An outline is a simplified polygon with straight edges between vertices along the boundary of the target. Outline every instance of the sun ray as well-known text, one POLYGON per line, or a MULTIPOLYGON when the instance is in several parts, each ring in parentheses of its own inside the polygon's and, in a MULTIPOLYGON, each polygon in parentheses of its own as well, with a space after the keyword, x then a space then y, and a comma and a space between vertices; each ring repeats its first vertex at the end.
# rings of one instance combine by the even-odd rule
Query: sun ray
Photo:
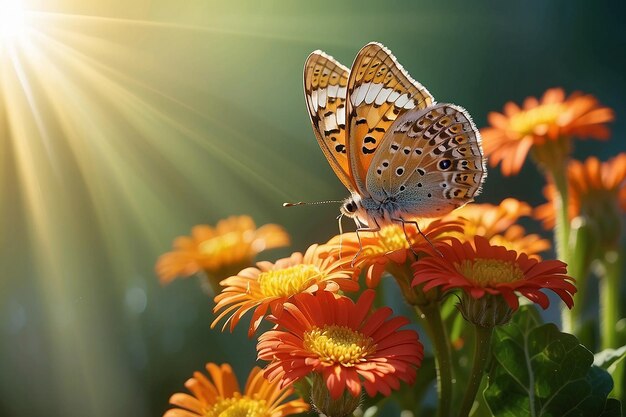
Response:
MULTIPOLYGON (((183 213, 206 212, 213 217, 232 213, 232 207, 269 213, 290 195, 275 181, 285 172, 298 172, 297 162, 287 161, 268 144, 288 140, 279 120, 264 120, 231 97, 223 97, 210 88, 196 96, 193 80, 184 80, 186 95, 166 86, 172 78, 159 64, 169 64, 167 58, 123 41, 138 33, 164 33, 188 39, 197 33, 208 40, 258 35, 162 22, 52 14, 26 11, 22 33, 3 38, 0 48, 0 147, 11 154, 12 161, 2 172, 2 184, 10 183, 16 186, 1 197, 14 198, 24 225, 1 230, 19 230, 33 260, 33 281, 38 291, 27 300, 40 305, 42 329, 36 336, 45 339, 46 352, 38 357, 41 362, 30 362, 25 375, 36 381, 36 364, 53 364, 47 380, 33 382, 35 391, 49 391, 61 415, 72 415, 73 406, 94 417, 104 416, 111 407, 106 401, 116 395, 122 404, 142 407, 132 401, 140 388, 132 382, 133 374, 117 356, 119 347, 109 342, 109 336, 119 331, 142 330, 138 315, 127 317, 125 311, 108 311, 133 284, 146 289, 146 300, 151 285, 145 275, 153 266, 137 263, 161 251, 175 230, 187 230, 189 220, 183 213), (267 142, 249 131, 250 125, 269 135, 267 142), (150 77, 143 76, 146 70, 156 72, 150 77)), ((216 82, 226 74, 221 65, 215 65, 216 82)), ((322 190, 326 185, 322 179, 312 178, 309 182, 322 190)), ((237 84, 232 87, 241 91, 247 86, 237 84)))
MULTIPOLYGON (((238 158, 232 157, 237 153, 237 149, 224 149, 228 144, 223 142, 218 145, 216 140, 206 140, 205 135, 189 128, 187 123, 182 123, 150 104, 133 92, 136 88, 128 88, 123 84, 129 84, 135 87, 139 87, 142 92, 148 91, 166 100, 170 104, 178 106, 183 110, 217 128, 225 134, 237 140, 232 142, 236 146, 259 146, 258 142, 253 141, 247 136, 230 125, 225 123, 217 117, 211 117, 210 113, 201 113, 193 107, 136 79, 123 74, 119 71, 103 64, 66 44, 39 32, 45 40, 40 49, 49 51, 53 49, 58 51, 59 59, 71 60, 72 64, 79 68, 79 72, 86 80, 87 84, 100 87, 97 96, 108 97, 113 101, 121 99, 131 107, 126 114, 140 114, 146 112, 158 119, 159 123, 172 127, 187 138, 210 154, 221 159, 241 181, 248 182, 254 178, 254 184, 261 182, 265 188, 274 192, 276 198, 283 199, 288 198, 287 193, 272 182, 272 172, 262 173, 267 167, 258 162, 266 158, 243 160, 247 154, 240 154, 238 158)), ((298 168, 290 161, 281 161, 289 170, 298 168)), ((266 148, 262 147, 257 150, 268 153, 267 157, 271 158, 275 153, 269 153, 266 148)), ((149 139, 155 135, 145 135, 149 139)), ((155 141, 156 146, 163 145, 155 141)), ((197 126, 197 121, 192 124, 197 126)))
MULTIPOLYGON (((96 16, 81 14, 61 13, 53 12, 33 11, 31 13, 34 19, 46 21, 78 21, 101 24, 131 26, 167 30, 187 31, 220 35, 226 35, 236 37, 248 37, 258 39, 265 39, 292 43, 295 42, 306 42, 307 38, 303 37, 289 36, 281 36, 260 31, 252 31, 234 30, 205 26, 181 24, 163 21, 154 21, 112 17, 96 16)), ((348 45, 348 42, 333 42, 338 45, 348 45)))
MULTIPOLYGON (((50 358, 59 367, 55 372, 56 382, 52 388, 60 398, 64 398, 64 404, 70 404, 70 394, 75 387, 75 382, 64 377, 64 368, 76 363, 73 367, 85 372, 96 364, 94 353, 101 349, 93 345, 94 335, 90 336, 91 329, 86 321, 76 321, 72 312, 75 288, 66 278, 67 274, 75 275, 81 262, 69 262, 72 255, 59 249, 59 244, 67 238, 60 238, 76 232, 64 228, 68 226, 57 221, 64 214, 71 216, 72 208, 63 189, 56 157, 51 155, 46 143, 50 138, 44 128, 40 109, 33 99, 33 89, 27 77, 27 71, 21 59, 15 51, 10 52, 10 65, 4 65, 2 86, 10 126, 19 178, 25 200, 23 205, 28 211, 29 231, 38 267, 39 295, 49 321, 48 338, 51 342, 50 358), (60 198, 53 200, 48 198, 51 191, 59 193, 60 198), (73 349, 66 351, 68 340, 72 343, 73 349)), ((81 401, 85 407, 99 403, 96 397, 98 389, 104 389, 96 381, 82 380, 86 397, 81 401)))

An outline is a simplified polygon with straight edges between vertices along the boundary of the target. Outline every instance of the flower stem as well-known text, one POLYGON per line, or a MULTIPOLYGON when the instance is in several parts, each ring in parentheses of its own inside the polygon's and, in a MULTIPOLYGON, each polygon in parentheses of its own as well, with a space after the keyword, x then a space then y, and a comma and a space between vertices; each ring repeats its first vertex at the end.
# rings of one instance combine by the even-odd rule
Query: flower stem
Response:
POLYGON ((204 293, 211 298, 220 293, 221 289, 218 283, 218 280, 212 276, 209 272, 204 271, 200 271, 197 275, 198 276, 201 288, 204 293))
POLYGON ((474 326, 475 332, 475 344, 473 366, 468 382, 467 388, 463 400, 459 416, 464 417, 468 416, 472 408, 474 401, 482 380, 485 366, 489 357, 490 345, 493 327, 474 326))
MULTIPOLYGON (((570 225, 569 217, 568 188, 566 173, 566 167, 564 163, 563 164, 553 165, 548 167, 556 189, 556 195, 554 201, 554 208, 556 215, 555 238, 557 258, 569 265, 570 260, 569 251, 570 225)), ((575 318, 569 309, 563 307, 562 314, 562 326, 564 331, 570 333, 574 333, 579 323, 574 322, 575 318)), ((583 299, 583 294, 579 294, 579 299, 583 299)), ((576 279, 581 279, 584 277, 573 277, 576 279)), ((581 305, 578 310, 582 310, 583 306, 581 305)))
POLYGON ((601 323, 601 343, 602 349, 613 348, 617 348, 617 333, 615 328, 615 324, 619 318, 621 258, 616 250, 611 250, 606 253, 602 261, 605 272, 604 276, 600 280, 600 301, 601 323))
POLYGON ((452 396, 453 396, 452 385, 453 378, 450 345, 448 334, 441 316, 439 302, 435 302, 418 306, 424 320, 426 330, 433 344, 437 376, 437 390, 439 399, 439 403, 437 417, 449 417, 451 412, 451 406, 454 402, 452 396))
POLYGON ((576 333, 583 345, 590 346, 591 341, 582 339, 583 335, 581 331, 583 323, 584 300, 586 296, 589 271, 596 244, 589 221, 585 217, 579 216, 572 220, 571 224, 570 237, 571 242, 569 255, 570 261, 567 266, 568 274, 576 280, 577 292, 573 295, 574 303, 572 309, 562 308, 561 314, 562 320, 562 326, 566 331, 576 333))
POLYGON ((568 205, 568 186, 566 176, 566 169, 564 163, 563 165, 551 167, 550 171, 556 188, 557 194, 554 201, 556 217, 556 228, 555 232, 556 244, 556 249, 558 258, 567 263, 569 259, 569 243, 570 227, 568 205))
POLYGON ((425 293, 420 288, 412 286, 413 274, 411 265, 415 259, 411 255, 408 260, 402 265, 391 264, 387 265, 387 271, 393 275, 407 303, 416 307, 416 311, 418 316, 424 324, 427 333, 433 345, 437 377, 437 388, 439 403, 437 417, 450 417, 453 400, 453 392, 452 387, 453 377, 451 353, 448 333, 442 318, 440 304, 438 300, 439 296, 435 289, 425 293))

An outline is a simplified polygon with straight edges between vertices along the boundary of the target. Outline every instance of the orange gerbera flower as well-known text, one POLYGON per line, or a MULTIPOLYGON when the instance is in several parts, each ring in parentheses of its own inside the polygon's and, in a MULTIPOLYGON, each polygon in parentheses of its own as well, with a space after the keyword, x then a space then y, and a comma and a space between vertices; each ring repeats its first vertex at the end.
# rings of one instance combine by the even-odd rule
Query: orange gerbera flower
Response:
POLYGON ((424 258, 414 264, 415 278, 412 285, 424 284, 425 291, 435 287, 441 287, 443 291, 459 288, 476 300, 488 294, 502 296, 513 311, 519 307, 517 292, 546 309, 549 304, 549 299, 541 290, 546 289, 553 290, 570 308, 574 305, 572 296, 576 291, 572 278, 566 275, 566 264, 558 260, 540 261, 529 257, 524 253, 520 253, 490 244, 488 240, 476 235, 473 246, 470 242, 461 242, 455 239, 450 243, 437 244, 438 253, 431 253, 432 256, 424 258))
POLYGON ((255 256, 265 250, 289 245, 289 237, 282 227, 274 224, 268 224, 257 229, 253 220, 248 216, 233 216, 218 222, 215 228, 205 225, 194 226, 190 237, 185 236, 176 238, 173 244, 174 250, 160 256, 156 265, 156 272, 163 284, 167 284, 177 277, 186 277, 202 272, 206 273, 209 277, 218 280, 233 274, 252 263, 255 256))
POLYGON ((182 393, 173 394, 169 403, 178 407, 168 410, 163 417, 235 417, 239 416, 258 417, 282 417, 308 411, 309 407, 307 403, 301 399, 284 402, 294 392, 292 387, 279 388, 277 383, 271 383, 264 378, 260 368, 256 367, 252 370, 248 378, 244 392, 241 393, 237 380, 230 365, 226 364, 219 366, 210 362, 206 366, 210 379, 200 372, 195 372, 193 377, 184 384, 193 395, 182 393))
POLYGON ((399 329, 410 322, 403 317, 389 318, 393 311, 387 306, 370 313, 375 294, 374 290, 366 290, 356 303, 348 298, 321 291, 314 294, 298 294, 285 304, 283 311, 267 318, 276 324, 276 328, 261 335, 257 347, 259 359, 270 361, 264 373, 270 381, 280 381, 280 386, 287 386, 313 372, 321 375, 332 398, 337 399, 347 390, 352 397, 360 396, 363 385, 370 397, 379 392, 388 397, 393 389, 399 389, 399 381, 412 383, 416 376, 416 368, 420 366, 423 356, 423 348, 416 331, 399 329))
POLYGON ((452 232, 461 232, 461 225, 458 221, 432 220, 420 219, 420 228, 423 234, 419 233, 415 225, 406 222, 404 230, 402 226, 396 224, 384 227, 379 232, 363 232, 358 235, 354 232, 335 236, 325 245, 330 255, 348 262, 353 261, 358 267, 367 269, 366 282, 367 286, 371 288, 378 286, 382 275, 389 263, 403 264, 412 256, 412 251, 409 246, 408 238, 414 248, 429 243, 425 240, 424 235, 432 243, 447 239, 452 232))
POLYGON ((507 249, 526 254, 531 258, 541 260, 542 258, 539 254, 551 248, 551 242, 537 234, 527 234, 526 230, 521 225, 512 225, 501 234, 494 235, 489 240, 490 243, 495 246, 503 246, 507 249))
MULTIPOLYGON (((596 157, 590 157, 583 162, 572 160, 568 165, 568 180, 569 214, 570 220, 585 212, 590 213, 598 211, 597 208, 606 207, 607 202, 617 203, 621 211, 626 211, 626 153, 621 153, 607 162, 600 162, 596 157)), ((546 229, 552 229, 555 224, 554 202, 555 194, 555 186, 551 183, 544 187, 544 195, 549 201, 535 209, 534 216, 541 221, 546 229)))
POLYGON ((358 271, 331 257, 320 257, 320 246, 312 245, 303 256, 300 252, 293 253, 290 257, 279 260, 275 263, 265 262, 258 262, 256 267, 250 267, 243 270, 236 275, 226 279, 219 284, 225 287, 215 298, 214 312, 221 312, 212 324, 212 328, 223 318, 230 315, 224 324, 223 329, 230 323, 231 332, 244 314, 253 308, 254 310, 249 328, 249 337, 255 332, 268 309, 284 302, 293 295, 304 292, 314 292, 320 289, 333 292, 341 290, 348 291, 355 291, 360 288, 356 279, 358 271))
MULTIPOLYGON (((570 220, 580 215, 584 215, 594 220, 599 227, 604 241, 615 243, 618 239, 620 228, 620 213, 626 211, 626 153, 622 153, 605 162, 600 162, 596 157, 589 157, 583 162, 575 160, 570 161, 567 172, 568 182, 568 211, 570 220)), ((552 229, 555 224, 554 199, 556 195, 555 186, 551 183, 544 187, 544 195, 549 201, 535 209, 535 217, 540 220, 547 229, 552 229)))
POLYGON ((501 168, 504 175, 511 175, 519 172, 530 149, 534 147, 536 151, 535 157, 542 163, 553 163, 555 157, 561 159, 569 154, 570 148, 569 140, 573 137, 586 138, 607 139, 610 133, 606 124, 614 119, 614 114, 611 108, 601 106, 595 97, 574 92, 567 98, 562 88, 553 88, 546 91, 540 101, 533 97, 526 98, 522 108, 510 101, 504 107, 504 114, 492 112, 487 116, 491 126, 481 130, 484 150, 492 166, 502 163, 501 168), (541 152, 544 147, 546 152, 541 152))
POLYGON ((522 217, 531 215, 532 209, 527 203, 511 198, 507 198, 497 205, 487 204, 468 204, 448 214, 445 218, 464 222, 462 233, 454 233, 455 237, 462 241, 468 241, 472 243, 474 236, 482 236, 488 239, 492 244, 499 245, 518 252, 523 252, 532 257, 540 258, 538 254, 550 248, 550 242, 536 234, 527 234, 523 227, 515 223, 522 217))

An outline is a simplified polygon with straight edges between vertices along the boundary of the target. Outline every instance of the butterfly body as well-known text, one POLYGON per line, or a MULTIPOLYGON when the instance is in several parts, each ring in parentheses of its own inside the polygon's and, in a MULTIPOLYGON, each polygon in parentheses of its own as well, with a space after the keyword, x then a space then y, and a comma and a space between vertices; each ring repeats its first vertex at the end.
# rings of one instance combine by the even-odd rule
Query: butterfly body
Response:
POLYGON ((393 216, 401 215, 402 211, 395 197, 391 196, 381 201, 379 201, 371 197, 361 197, 358 193, 354 193, 346 199, 345 199, 340 209, 341 213, 349 217, 357 219, 360 223, 368 226, 376 224, 380 226, 393 223, 394 219, 399 218, 393 216))
POLYGON ((352 194, 341 206, 341 213, 354 218, 361 229, 377 230, 380 226, 418 217, 438 217, 470 201, 479 193, 486 171, 478 130, 465 110, 453 104, 437 103, 426 89, 410 77, 386 48, 378 43, 372 43, 365 46, 357 55, 351 71, 321 51, 312 52, 305 65, 305 92, 308 109, 318 141, 333 170, 352 194))

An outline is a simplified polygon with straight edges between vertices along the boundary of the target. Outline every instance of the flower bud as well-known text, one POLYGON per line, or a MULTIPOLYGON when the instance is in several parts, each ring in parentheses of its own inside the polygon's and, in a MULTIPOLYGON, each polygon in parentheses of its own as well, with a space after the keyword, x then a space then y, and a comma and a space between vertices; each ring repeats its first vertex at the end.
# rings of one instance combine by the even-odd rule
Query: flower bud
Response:
POLYGON ((483 327, 492 327, 506 324, 512 316, 513 311, 502 296, 496 295, 486 294, 477 299, 463 292, 460 301, 457 307, 466 321, 478 326, 483 327))
POLYGON ((353 397, 348 390, 344 390, 341 396, 337 399, 333 399, 330 394, 323 376, 318 373, 312 373, 312 382, 311 397, 312 405, 316 408, 318 412, 330 417, 344 417, 351 416, 361 402, 361 396, 353 397))

